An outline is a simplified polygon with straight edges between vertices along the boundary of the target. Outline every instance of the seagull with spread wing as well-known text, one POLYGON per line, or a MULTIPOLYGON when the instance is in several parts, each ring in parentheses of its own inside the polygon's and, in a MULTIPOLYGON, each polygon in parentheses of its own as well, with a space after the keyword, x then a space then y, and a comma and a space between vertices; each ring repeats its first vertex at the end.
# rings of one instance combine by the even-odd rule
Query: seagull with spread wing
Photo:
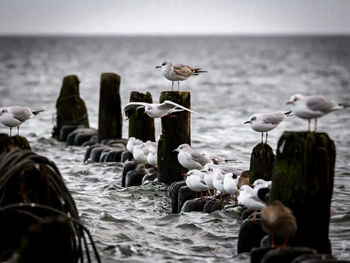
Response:
POLYGON ((172 81, 172 90, 173 92, 174 81, 178 81, 178 91, 180 86, 179 81, 185 80, 190 77, 193 76, 199 75, 201 73, 205 73, 208 71, 202 70, 200 69, 202 68, 193 68, 193 67, 181 64, 175 64, 168 60, 166 60, 160 65, 155 67, 157 68, 161 68, 161 71, 164 77, 171 81, 172 81))
POLYGON ((132 114, 135 110, 142 108, 144 108, 144 113, 148 115, 149 117, 154 118, 160 118, 164 116, 169 115, 175 112, 186 111, 190 112, 204 118, 206 118, 206 117, 202 115, 183 106, 169 100, 165 100, 164 102, 159 104, 155 103, 151 104, 143 102, 131 102, 125 105, 124 110, 125 115, 127 120, 132 114))

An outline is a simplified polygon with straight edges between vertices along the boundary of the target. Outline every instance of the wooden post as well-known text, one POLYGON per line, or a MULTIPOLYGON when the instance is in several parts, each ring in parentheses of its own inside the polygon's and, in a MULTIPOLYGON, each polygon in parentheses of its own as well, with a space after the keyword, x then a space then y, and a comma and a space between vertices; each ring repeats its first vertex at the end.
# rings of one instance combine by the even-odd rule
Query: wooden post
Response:
MULTIPOLYGON (((129 119, 129 138, 134 137, 141 140, 145 142, 145 141, 149 140, 151 141, 155 141, 155 134, 154 119, 149 117, 147 114, 144 114, 144 109, 142 108, 132 114, 129 119)), ((135 91, 130 93, 130 102, 140 102, 153 103, 152 99, 152 95, 148 92, 146 94, 135 91)))
POLYGON ((53 137, 58 138, 60 137, 61 128, 65 125, 79 125, 85 127, 89 127, 88 115, 86 106, 84 102, 79 95, 79 78, 75 75, 72 75, 64 77, 62 86, 61 91, 56 103, 57 117, 57 122, 53 130, 53 137))
POLYGON ((122 115, 120 93, 120 76, 116 74, 112 73, 104 73, 101 75, 100 90, 99 115, 98 128, 98 138, 99 142, 105 139, 109 139, 113 138, 118 139, 122 137, 122 115))
POLYGON ((14 136, 11 137, 6 134, 0 134, 0 155, 8 152, 15 149, 31 150, 29 143, 26 138, 18 135, 14 136))
MULTIPOLYGON (((186 171, 179 163, 177 159, 177 152, 173 152, 179 145, 185 143, 190 144, 190 113, 186 111, 182 111, 171 116, 165 116, 161 118, 162 133, 158 142, 158 149, 157 153, 158 163, 158 178, 159 182, 170 184, 176 181, 183 180, 183 175, 186 171)), ((190 92, 185 92, 163 91, 160 96, 160 104, 165 100, 170 100, 187 108, 191 108, 190 96, 190 92)))
POLYGON ((270 201, 279 200, 293 211, 296 217, 298 229, 295 238, 291 239, 291 244, 298 246, 304 246, 316 249, 320 253, 331 253, 331 245, 328 237, 330 214, 330 207, 333 189, 335 160, 336 153, 334 142, 324 133, 298 132, 285 132, 279 140, 272 178, 272 188, 270 194, 270 201))
POLYGON ((258 143, 254 148, 251 155, 250 164, 250 183, 252 183, 257 179, 263 179, 267 181, 271 180, 271 178, 273 167, 275 156, 274 156, 272 148, 267 144, 263 143, 258 143))

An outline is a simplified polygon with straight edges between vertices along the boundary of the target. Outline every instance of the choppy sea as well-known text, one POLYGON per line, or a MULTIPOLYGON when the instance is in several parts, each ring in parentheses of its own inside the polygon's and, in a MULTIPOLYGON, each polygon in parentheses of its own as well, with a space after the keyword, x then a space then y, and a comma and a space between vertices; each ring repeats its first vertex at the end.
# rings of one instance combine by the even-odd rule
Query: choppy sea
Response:
MULTIPOLYGON (((208 119, 192 117, 192 147, 221 155, 233 160, 237 168, 248 169, 251 150, 260 141, 260 135, 242 123, 253 113, 288 110, 286 102, 293 93, 320 94, 339 102, 350 102, 350 37, 189 37, 0 37, 0 106, 21 105, 46 111, 21 125, 20 134, 28 138, 35 153, 46 156, 57 164, 76 202, 83 221, 92 233, 103 262, 249 262, 248 258, 236 255, 239 220, 232 212, 218 211, 212 214, 193 213, 171 214, 168 186, 160 184, 149 184, 139 187, 121 188, 122 163, 82 163, 86 149, 79 147, 69 147, 51 138, 56 102, 64 75, 77 74, 80 80, 80 94, 87 106, 91 126, 97 129, 100 75, 104 72, 115 72, 121 76, 121 96, 123 105, 127 103, 131 91, 152 92, 154 102, 158 100, 161 91, 171 89, 171 84, 154 67, 166 59, 203 68, 209 72, 182 82, 181 90, 191 91, 192 109, 206 115, 208 119)), ((331 214, 330 235, 333 253, 338 259, 350 259, 350 109, 329 114, 319 120, 318 131, 327 132, 335 142, 337 151, 334 190, 331 214)), ((301 131, 307 129, 307 122, 296 118, 290 118, 269 134, 269 143, 274 150, 279 138, 285 130, 301 131)), ((156 138, 160 136, 160 122, 156 120, 156 138)), ((124 122, 123 137, 127 137, 128 122, 124 122)), ((8 128, 1 126, 0 132, 9 133, 8 128)))

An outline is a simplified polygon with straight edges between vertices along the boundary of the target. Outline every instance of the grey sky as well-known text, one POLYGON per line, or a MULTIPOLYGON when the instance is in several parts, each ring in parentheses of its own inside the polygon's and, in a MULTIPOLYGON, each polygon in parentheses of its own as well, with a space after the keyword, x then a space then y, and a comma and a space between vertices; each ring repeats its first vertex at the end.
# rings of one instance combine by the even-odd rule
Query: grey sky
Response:
POLYGON ((63 0, 0 0, 0 34, 47 34, 76 34, 149 34, 206 34, 257 33, 261 34, 270 33, 293 33, 350 34, 350 1, 345 0, 196 0, 63 0))

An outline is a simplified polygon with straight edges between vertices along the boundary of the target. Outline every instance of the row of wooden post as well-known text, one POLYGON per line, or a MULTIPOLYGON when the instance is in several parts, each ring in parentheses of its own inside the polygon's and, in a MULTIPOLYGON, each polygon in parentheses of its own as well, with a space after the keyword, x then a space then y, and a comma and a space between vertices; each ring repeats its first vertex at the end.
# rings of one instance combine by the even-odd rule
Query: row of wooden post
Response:
MULTIPOLYGON (((292 209, 297 217, 298 231, 294 240, 295 244, 315 248, 320 252, 329 253, 331 249, 328 236, 330 209, 333 187, 335 156, 335 147, 333 141, 326 134, 305 132, 285 132, 279 141, 275 157, 270 146, 266 144, 259 144, 254 148, 251 156, 250 175, 251 182, 259 178, 273 181, 270 197, 270 201, 279 200, 292 209)), ((185 171, 177 160, 177 155, 173 150, 183 143, 191 144, 190 114, 186 111, 177 113, 176 118, 163 117, 161 121, 162 131, 158 144, 158 181, 169 184, 183 179, 182 175, 185 171)), ((121 138, 122 122, 121 102, 120 97, 120 77, 112 73, 105 73, 101 75, 99 119, 98 136, 99 140, 110 138, 121 138)), ((135 137, 144 141, 148 140, 155 141, 154 120, 145 115, 142 109, 136 111, 129 119, 129 137, 135 137)), ((191 109, 190 92, 163 91, 160 96, 159 102, 161 103, 165 100, 170 100, 191 109)), ((150 93, 145 94, 133 91, 130 95, 130 102, 137 101, 152 103, 152 97, 150 93)), ((65 92, 65 96, 79 95, 79 89, 74 88, 78 82, 76 76, 65 77, 64 84, 73 83, 72 93, 65 92), (65 79, 71 77, 71 82, 65 79)), ((86 125, 88 121, 83 119, 86 125)))

